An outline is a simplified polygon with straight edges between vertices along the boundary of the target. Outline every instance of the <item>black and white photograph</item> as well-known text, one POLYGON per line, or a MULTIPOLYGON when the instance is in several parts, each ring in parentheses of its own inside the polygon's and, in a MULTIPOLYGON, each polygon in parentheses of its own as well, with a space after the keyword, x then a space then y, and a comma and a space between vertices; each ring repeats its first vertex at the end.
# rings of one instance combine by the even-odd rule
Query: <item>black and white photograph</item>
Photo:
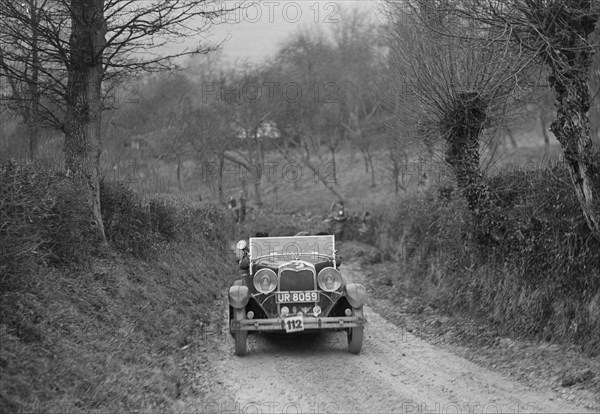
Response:
POLYGON ((295 413, 503 414, 600 413, 600 0, 0 0, 0 414, 171 414, 258 414, 295 413))

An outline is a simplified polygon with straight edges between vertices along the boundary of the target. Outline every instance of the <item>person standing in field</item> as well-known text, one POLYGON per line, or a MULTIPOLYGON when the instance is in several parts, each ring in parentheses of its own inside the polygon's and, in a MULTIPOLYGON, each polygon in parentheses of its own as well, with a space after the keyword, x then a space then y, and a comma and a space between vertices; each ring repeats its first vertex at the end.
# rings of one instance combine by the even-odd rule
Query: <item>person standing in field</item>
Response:
POLYGON ((231 213, 236 221, 237 223, 239 219, 239 213, 237 208, 237 204, 235 198, 232 196, 230 196, 228 202, 228 209, 231 213))
POLYGON ((240 192, 239 205, 238 207, 239 211, 238 218, 238 222, 244 222, 246 214, 246 199, 243 192, 244 191, 240 192))
POLYGON ((345 223, 347 220, 347 216, 345 212, 344 204, 341 200, 337 200, 332 203, 331 209, 331 213, 333 220, 333 232, 336 240, 342 241, 344 231, 345 223))

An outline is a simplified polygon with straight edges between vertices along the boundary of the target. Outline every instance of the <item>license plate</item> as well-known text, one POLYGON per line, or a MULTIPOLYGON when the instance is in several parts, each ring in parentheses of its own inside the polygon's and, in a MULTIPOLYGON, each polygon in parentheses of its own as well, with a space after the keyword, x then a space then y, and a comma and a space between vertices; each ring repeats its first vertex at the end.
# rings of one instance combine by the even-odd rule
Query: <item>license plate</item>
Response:
POLYGON ((291 291, 289 292, 277 292, 276 297, 276 303, 292 303, 315 302, 319 302, 319 292, 315 291, 291 291))
POLYGON ((304 316, 292 316, 294 317, 290 317, 284 318, 284 322, 286 334, 287 333, 303 331, 304 330, 303 317, 304 316))

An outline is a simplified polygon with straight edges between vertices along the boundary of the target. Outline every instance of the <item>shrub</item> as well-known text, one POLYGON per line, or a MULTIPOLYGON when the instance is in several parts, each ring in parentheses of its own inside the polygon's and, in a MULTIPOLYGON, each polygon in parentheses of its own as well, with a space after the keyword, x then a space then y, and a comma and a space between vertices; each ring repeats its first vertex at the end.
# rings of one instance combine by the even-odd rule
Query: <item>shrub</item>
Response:
POLYGON ((148 212, 152 230, 161 235, 168 241, 175 240, 178 231, 177 222, 177 212, 174 206, 168 205, 157 200, 153 200, 148 203, 148 212))
POLYGON ((495 243, 482 243, 466 206, 457 193, 444 192, 443 198, 434 189, 420 197, 404 201, 395 208, 375 215, 379 229, 387 229, 378 243, 404 265, 408 286, 448 310, 475 313, 502 324, 506 330, 518 335, 529 335, 547 339, 568 340, 583 344, 594 352, 600 351, 600 341, 596 334, 600 329, 600 318, 592 314, 600 296, 600 244, 591 234, 582 215, 567 172, 560 164, 546 169, 531 171, 506 171, 487 180, 502 219, 502 229, 495 229, 504 237, 495 243))
POLYGON ((75 184, 63 175, 34 163, 20 163, 12 161, 0 166, 0 235, 2 242, 0 247, 1 261, 0 268, 2 289, 10 289, 11 284, 24 275, 34 272, 37 266, 85 263, 98 245, 99 237, 92 225, 92 216, 85 195, 85 189, 75 184))
POLYGON ((193 202, 180 197, 163 194, 142 198, 123 183, 101 180, 101 194, 102 212, 107 239, 118 250, 130 253, 137 257, 148 258, 161 243, 181 242, 224 247, 233 233, 233 221, 224 209, 214 204, 193 202))
POLYGON ((116 181, 109 181, 102 179, 100 185, 101 211, 107 240, 116 250, 132 254, 138 257, 147 257, 152 250, 153 242, 158 240, 152 228, 149 211, 143 205, 139 196, 123 183, 116 181))

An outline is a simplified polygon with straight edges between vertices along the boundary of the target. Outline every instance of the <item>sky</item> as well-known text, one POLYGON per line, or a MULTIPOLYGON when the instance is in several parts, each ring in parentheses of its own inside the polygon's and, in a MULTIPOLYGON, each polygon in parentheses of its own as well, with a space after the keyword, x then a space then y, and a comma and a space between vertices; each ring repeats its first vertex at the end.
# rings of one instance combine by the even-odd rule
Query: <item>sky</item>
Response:
POLYGON ((222 51, 224 60, 231 62, 239 60, 247 60, 254 63, 260 63, 270 56, 274 55, 279 44, 297 30, 316 30, 320 28, 325 30, 341 21, 344 11, 354 8, 358 8, 363 12, 377 19, 377 7, 380 1, 372 0, 344 0, 340 1, 322 0, 262 0, 226 16, 227 23, 219 23, 211 28, 209 40, 216 42, 225 40, 222 51))

